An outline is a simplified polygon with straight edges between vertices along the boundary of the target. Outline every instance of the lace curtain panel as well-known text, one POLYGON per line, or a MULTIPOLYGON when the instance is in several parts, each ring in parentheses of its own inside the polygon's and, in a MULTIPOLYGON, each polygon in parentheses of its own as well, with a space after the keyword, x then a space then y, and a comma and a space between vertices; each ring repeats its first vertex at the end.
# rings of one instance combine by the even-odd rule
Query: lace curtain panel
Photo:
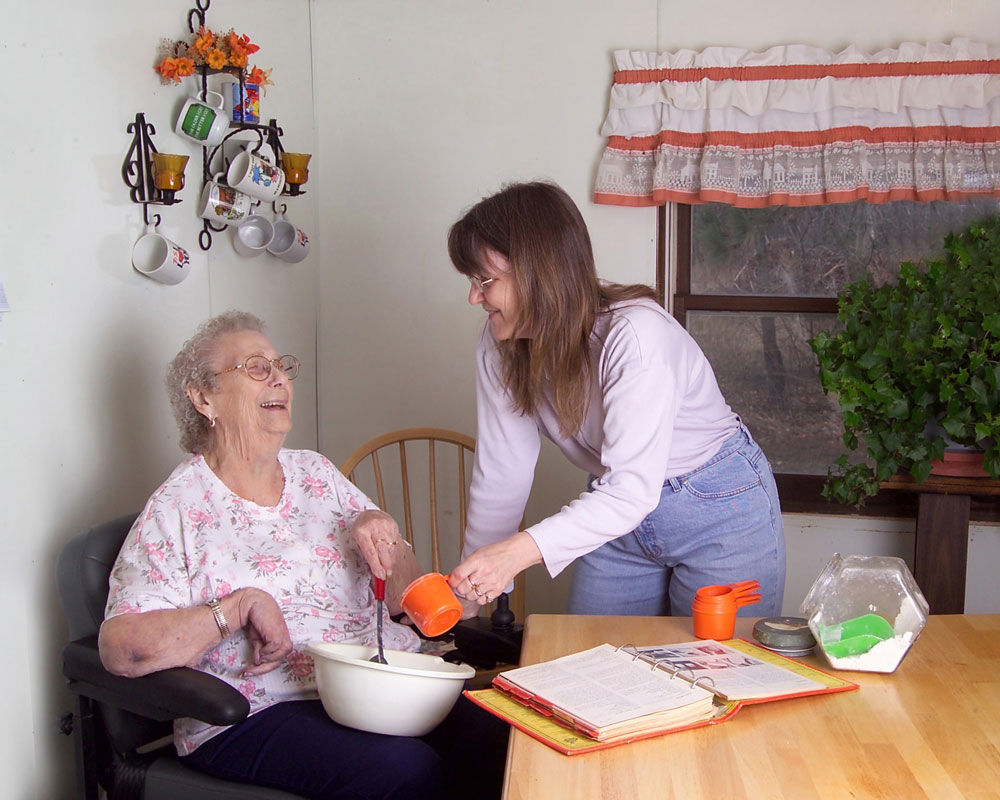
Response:
POLYGON ((907 44, 868 55, 850 46, 839 54, 803 45, 775 47, 761 53, 726 47, 670 53, 618 51, 608 114, 601 133, 609 138, 596 176, 595 202, 631 206, 717 201, 740 207, 799 206, 853 201, 958 200, 974 195, 1000 194, 1000 48, 959 38, 950 44, 907 44))

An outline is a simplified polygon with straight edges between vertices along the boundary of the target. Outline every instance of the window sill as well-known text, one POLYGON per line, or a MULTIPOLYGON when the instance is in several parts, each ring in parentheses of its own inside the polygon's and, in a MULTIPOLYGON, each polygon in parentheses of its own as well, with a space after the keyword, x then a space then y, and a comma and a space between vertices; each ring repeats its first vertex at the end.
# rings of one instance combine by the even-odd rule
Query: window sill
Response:
POLYGON ((782 511, 786 512, 822 515, 849 515, 873 517, 889 517, 916 518, 920 492, 955 493, 972 495, 970 520, 974 522, 1000 523, 1000 480, 957 478, 931 476, 918 488, 911 477, 898 475, 883 483, 883 491, 868 500, 862 508, 828 501, 820 495, 826 477, 809 475, 775 474, 782 511))

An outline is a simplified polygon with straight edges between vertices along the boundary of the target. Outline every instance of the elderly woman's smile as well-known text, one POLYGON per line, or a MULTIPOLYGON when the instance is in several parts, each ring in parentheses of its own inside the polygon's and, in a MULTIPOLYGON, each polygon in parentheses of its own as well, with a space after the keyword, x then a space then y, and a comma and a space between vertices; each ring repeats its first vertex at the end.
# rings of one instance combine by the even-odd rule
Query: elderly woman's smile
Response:
POLYGON ((292 373, 281 367, 282 357, 264 334, 254 331, 240 331, 223 336, 220 342, 216 391, 206 391, 206 396, 215 412, 223 433, 231 428, 247 434, 254 433, 283 437, 291 429, 291 409, 294 390, 290 377, 292 373))

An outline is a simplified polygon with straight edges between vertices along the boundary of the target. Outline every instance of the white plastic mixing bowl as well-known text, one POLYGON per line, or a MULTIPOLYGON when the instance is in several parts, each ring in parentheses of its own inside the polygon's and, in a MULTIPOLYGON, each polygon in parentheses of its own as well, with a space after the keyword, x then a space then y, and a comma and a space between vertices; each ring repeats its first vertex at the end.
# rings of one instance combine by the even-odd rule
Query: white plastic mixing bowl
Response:
POLYGON ((334 721, 352 728, 389 735, 420 736, 432 730, 447 716, 457 700, 466 680, 474 676, 475 670, 467 665, 450 663, 437 656, 391 650, 384 651, 389 664, 380 664, 368 660, 378 651, 375 647, 318 642, 311 642, 307 649, 314 659, 319 694, 325 710, 334 721))

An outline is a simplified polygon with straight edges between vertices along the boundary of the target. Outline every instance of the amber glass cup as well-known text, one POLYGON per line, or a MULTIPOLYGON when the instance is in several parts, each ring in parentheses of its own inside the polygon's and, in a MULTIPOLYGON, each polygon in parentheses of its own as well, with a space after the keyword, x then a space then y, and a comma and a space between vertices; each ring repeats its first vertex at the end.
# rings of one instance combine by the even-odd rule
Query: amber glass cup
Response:
POLYGON ((183 155, 160 153, 152 153, 154 185, 158 190, 174 192, 182 189, 184 185, 184 172, 189 156, 183 155))
POLYGON ((283 152, 281 159, 281 165, 285 173, 287 183, 298 185, 306 183, 308 179, 308 165, 312 154, 295 153, 283 152))

